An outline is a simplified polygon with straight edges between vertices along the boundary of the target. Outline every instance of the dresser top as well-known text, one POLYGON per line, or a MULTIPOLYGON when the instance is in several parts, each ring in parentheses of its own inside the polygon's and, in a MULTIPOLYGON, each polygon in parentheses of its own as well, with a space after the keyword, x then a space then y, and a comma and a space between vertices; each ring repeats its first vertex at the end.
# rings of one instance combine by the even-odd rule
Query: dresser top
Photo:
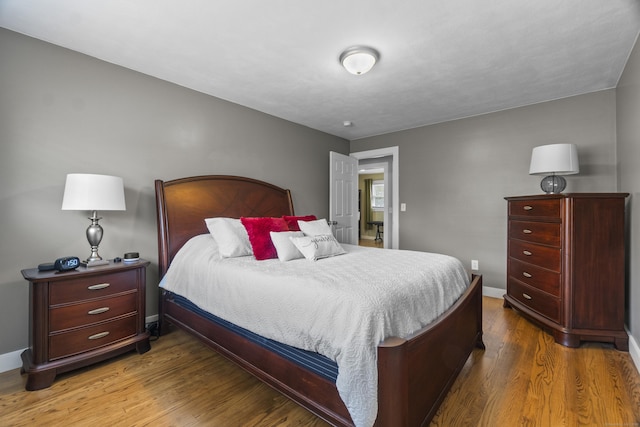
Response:
POLYGON ((621 193, 571 193, 549 194, 528 195, 518 196, 513 196, 505 197, 505 200, 529 200, 552 199, 579 198, 588 198, 592 199, 599 198, 621 198, 623 199, 629 196, 629 193, 621 193))
POLYGON ((83 276, 100 275, 139 268, 148 266, 151 262, 141 259, 135 262, 125 262, 123 261, 116 263, 110 260, 108 264, 97 266, 88 267, 80 266, 74 270, 63 272, 59 272, 55 270, 47 271, 39 271, 38 268, 33 268, 21 270, 23 277, 31 282, 54 281, 65 280, 79 276, 83 276))

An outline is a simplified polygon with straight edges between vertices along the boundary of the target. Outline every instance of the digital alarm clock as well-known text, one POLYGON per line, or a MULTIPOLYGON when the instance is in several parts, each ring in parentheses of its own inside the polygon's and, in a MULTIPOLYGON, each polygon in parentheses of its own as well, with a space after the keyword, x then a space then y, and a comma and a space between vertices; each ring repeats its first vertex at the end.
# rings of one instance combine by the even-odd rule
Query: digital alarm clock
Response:
POLYGON ((80 261, 78 257, 70 256, 68 257, 64 257, 56 259, 54 263, 54 269, 58 271, 68 271, 73 270, 80 266, 80 261))

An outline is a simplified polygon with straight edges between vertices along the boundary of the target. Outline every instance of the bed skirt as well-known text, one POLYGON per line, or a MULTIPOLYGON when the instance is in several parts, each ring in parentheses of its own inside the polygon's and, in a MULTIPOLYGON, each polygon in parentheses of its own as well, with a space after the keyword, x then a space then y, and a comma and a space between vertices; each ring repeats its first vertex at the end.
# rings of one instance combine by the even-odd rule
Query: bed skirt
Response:
POLYGON ((175 303, 192 312, 213 322, 273 352, 306 369, 334 383, 336 382, 338 371, 338 366, 335 362, 323 355, 283 344, 261 336, 218 317, 200 308, 188 299, 176 294, 172 293, 172 296, 175 303))

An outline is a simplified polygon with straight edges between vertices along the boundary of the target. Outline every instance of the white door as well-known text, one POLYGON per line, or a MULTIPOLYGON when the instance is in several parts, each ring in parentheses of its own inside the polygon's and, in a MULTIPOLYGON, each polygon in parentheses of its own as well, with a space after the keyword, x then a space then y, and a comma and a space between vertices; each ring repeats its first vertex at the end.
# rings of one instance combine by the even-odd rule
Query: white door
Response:
POLYGON ((358 186, 358 159, 335 152, 330 152, 330 218, 336 239, 342 243, 357 245, 358 227, 357 192, 358 186))

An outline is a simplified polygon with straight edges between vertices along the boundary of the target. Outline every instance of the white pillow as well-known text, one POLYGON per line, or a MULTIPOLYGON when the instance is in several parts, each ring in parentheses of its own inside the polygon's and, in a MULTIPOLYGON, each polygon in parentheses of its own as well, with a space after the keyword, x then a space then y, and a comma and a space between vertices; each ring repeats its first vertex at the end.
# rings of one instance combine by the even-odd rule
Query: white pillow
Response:
POLYGON ((296 247, 304 256, 308 260, 316 261, 320 259, 343 254, 346 253, 339 243, 332 234, 327 234, 323 235, 298 237, 290 237, 290 239, 296 247))
POLYGON ((227 258, 251 255, 253 254, 252 247, 246 230, 239 219, 218 217, 216 218, 206 218, 205 222, 210 233, 216 242, 218 247, 221 258, 227 258))
POLYGON ((319 219, 321 220, 309 221, 298 221, 298 225, 301 231, 307 236, 325 235, 332 234, 331 228, 328 224, 326 219, 319 219))
POLYGON ((304 257, 302 253, 298 250, 294 244, 290 239, 290 237, 302 237, 305 235, 300 231, 272 232, 270 234, 272 242, 277 251, 278 259, 283 262, 304 257))

